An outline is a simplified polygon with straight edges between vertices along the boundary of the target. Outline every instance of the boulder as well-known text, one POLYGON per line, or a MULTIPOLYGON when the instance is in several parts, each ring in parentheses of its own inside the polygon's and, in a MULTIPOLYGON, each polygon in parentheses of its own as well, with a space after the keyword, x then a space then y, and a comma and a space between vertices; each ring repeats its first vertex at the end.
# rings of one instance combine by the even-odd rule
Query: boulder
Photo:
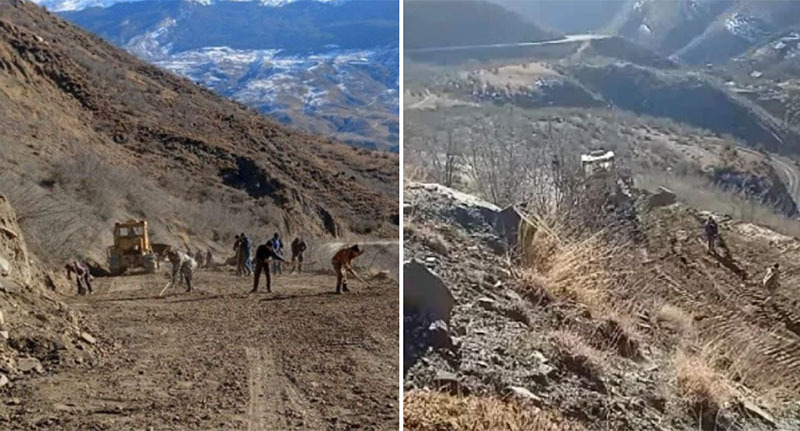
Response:
POLYGON ((44 373, 44 369, 41 363, 38 359, 34 358, 20 358, 17 362, 17 367, 20 372, 26 373, 32 371, 39 373, 44 373))
POLYGON ((448 391, 452 393, 458 393, 462 392, 461 382, 457 375, 453 373, 447 371, 439 370, 434 377, 433 382, 437 389, 448 391))
POLYGON ((766 423, 770 425, 775 426, 776 422, 773 416, 765 410, 759 407, 759 406, 748 400, 742 401, 742 407, 749 413, 758 417, 766 423))
POLYGON ((86 342, 93 345, 96 344, 96 338, 94 337, 90 334, 86 332, 82 332, 80 335, 81 339, 86 342))
POLYGON ((403 288, 404 306, 409 311, 425 316, 429 321, 434 322, 440 320, 449 325, 451 313, 454 303, 454 297, 442 279, 422 263, 415 259, 404 263, 404 284, 403 288))
POLYGON ((677 200, 675 193, 668 189, 664 187, 659 187, 659 191, 649 196, 647 202, 647 208, 650 209, 667 206, 674 204, 677 200))
POLYGON ((492 299, 487 297, 480 297, 477 301, 477 305, 485 309, 490 311, 495 309, 495 300, 492 299))
POLYGON ((507 207, 498 213, 497 220, 495 226, 495 232, 499 237, 503 238, 510 247, 516 246, 518 239, 519 226, 523 219, 522 216, 516 207, 512 205, 507 207))
POLYGON ((521 400, 531 402, 537 405, 541 405, 542 399, 527 389, 523 387, 515 386, 508 386, 506 389, 509 395, 513 397, 517 398, 521 400))
POLYGON ((5 386, 9 383, 9 381, 8 377, 4 374, 0 373, 0 388, 4 387, 5 386))
POLYGON ((495 224, 501 209, 495 205, 476 197, 439 184, 425 183, 411 183, 406 186, 404 195, 406 200, 415 202, 415 207, 430 212, 434 212, 445 218, 449 219, 466 229, 484 231, 492 228, 495 224))

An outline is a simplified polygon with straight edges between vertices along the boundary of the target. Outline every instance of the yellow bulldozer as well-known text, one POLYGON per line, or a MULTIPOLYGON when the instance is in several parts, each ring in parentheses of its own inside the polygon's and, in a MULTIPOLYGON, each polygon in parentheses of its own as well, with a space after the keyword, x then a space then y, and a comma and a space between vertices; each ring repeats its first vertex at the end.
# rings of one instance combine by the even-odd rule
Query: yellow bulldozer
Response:
POLYGON ((146 273, 154 273, 157 267, 158 257, 150 243, 146 220, 130 220, 122 223, 115 223, 113 231, 114 245, 110 246, 107 251, 109 268, 112 275, 120 275, 133 268, 143 268, 146 273))

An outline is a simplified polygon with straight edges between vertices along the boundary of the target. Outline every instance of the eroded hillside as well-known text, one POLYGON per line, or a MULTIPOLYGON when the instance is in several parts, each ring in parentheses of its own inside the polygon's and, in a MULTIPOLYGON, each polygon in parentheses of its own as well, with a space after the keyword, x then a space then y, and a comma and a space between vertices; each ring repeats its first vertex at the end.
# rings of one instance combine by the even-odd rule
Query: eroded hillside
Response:
POLYGON ((405 292, 405 427, 410 430, 508 427, 514 430, 688 430, 748 430, 793 429, 798 426, 797 395, 800 340, 797 323, 800 318, 794 262, 798 241, 759 226, 716 214, 730 252, 727 256, 708 252, 702 236, 702 223, 709 214, 660 195, 635 192, 633 206, 620 211, 559 212, 550 216, 523 209, 535 227, 519 237, 526 242, 511 246, 505 233, 509 213, 479 199, 436 184, 407 184, 408 217, 405 232, 405 278, 417 283, 405 292), (785 271, 779 288, 770 292, 760 284, 766 268, 776 263, 785 271), (603 220, 596 230, 588 219, 603 220))
POLYGON ((301 232, 309 236, 359 235, 390 236, 397 231, 397 156, 356 149, 282 126, 246 108, 145 63, 27 2, 4 0, 0 4, 0 145, 2 149, 2 184, 17 205, 24 225, 36 230, 37 247, 46 254, 62 247, 102 261, 113 221, 132 216, 150 219, 156 239, 181 244, 212 245, 244 230, 266 236, 270 231, 301 232))

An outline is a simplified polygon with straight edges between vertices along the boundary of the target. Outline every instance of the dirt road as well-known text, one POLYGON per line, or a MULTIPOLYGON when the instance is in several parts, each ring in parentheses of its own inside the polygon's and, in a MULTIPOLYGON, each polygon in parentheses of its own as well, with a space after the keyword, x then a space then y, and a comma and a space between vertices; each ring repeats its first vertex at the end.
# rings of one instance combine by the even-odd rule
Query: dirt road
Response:
POLYGON ((787 158, 772 154, 771 160, 774 167, 784 181, 789 192, 796 202, 800 201, 800 168, 791 160, 787 158))
MULTIPOLYGON (((786 186, 789 194, 796 202, 800 202, 800 167, 790 158, 773 153, 771 153, 769 157, 770 162, 777 173, 786 186)), ((748 148, 738 147, 738 150, 753 154, 761 157, 762 153, 748 148)))
POLYGON ((333 295, 333 275, 284 275, 274 280, 273 293, 247 294, 253 280, 218 272, 199 272, 197 293, 169 292, 161 299, 156 295, 165 282, 164 275, 144 275, 99 279, 95 296, 70 298, 67 302, 84 313, 94 315, 100 329, 98 342, 106 353, 98 361, 62 367, 55 373, 20 381, 10 392, 11 402, 0 406, 0 413, 7 414, 14 430, 306 430, 383 430, 398 429, 398 284, 391 279, 375 282, 369 290, 355 280, 352 294, 333 295))

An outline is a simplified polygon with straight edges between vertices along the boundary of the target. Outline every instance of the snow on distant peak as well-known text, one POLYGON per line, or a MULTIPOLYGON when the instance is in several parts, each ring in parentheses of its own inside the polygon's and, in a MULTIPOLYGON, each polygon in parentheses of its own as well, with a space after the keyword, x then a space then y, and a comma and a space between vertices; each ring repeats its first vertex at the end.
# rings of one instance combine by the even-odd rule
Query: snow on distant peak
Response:
POLYGON ((750 42, 754 42, 764 35, 766 33, 762 28, 762 23, 756 18, 746 15, 738 13, 734 13, 726 19, 724 23, 726 30, 732 34, 740 37, 750 42))
MULTIPOLYGON (((143 0, 30 0, 34 3, 43 6, 47 9, 54 12, 75 11, 93 7, 110 7, 117 3, 134 2, 143 0)), ((256 2, 268 7, 280 7, 299 0, 185 0, 205 5, 210 5, 214 3, 227 1, 250 2, 256 2)), ((339 3, 347 0, 314 0, 323 3, 339 3)), ((160 0, 163 1, 175 1, 173 0, 160 0)))

